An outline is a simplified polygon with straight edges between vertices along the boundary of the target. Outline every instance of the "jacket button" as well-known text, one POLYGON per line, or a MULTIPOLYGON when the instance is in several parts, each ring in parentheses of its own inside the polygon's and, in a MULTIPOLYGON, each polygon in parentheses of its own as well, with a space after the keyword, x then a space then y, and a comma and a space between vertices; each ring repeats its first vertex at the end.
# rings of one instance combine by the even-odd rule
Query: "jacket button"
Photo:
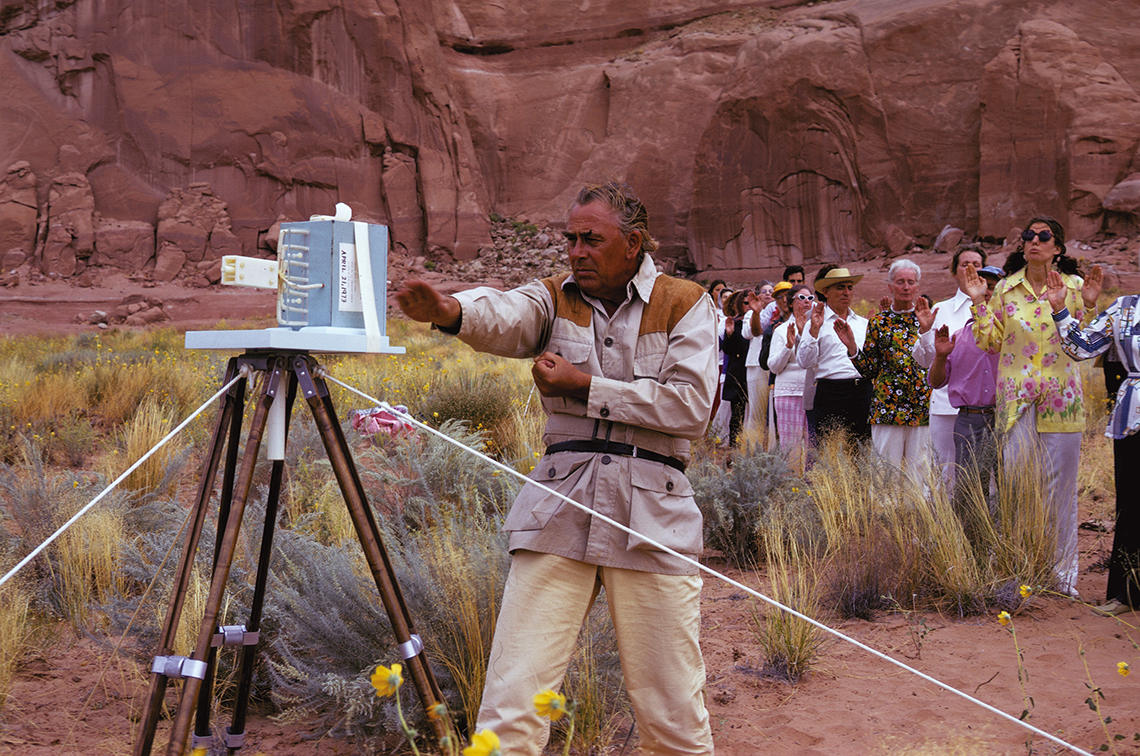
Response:
POLYGON ((603 407, 602 409, 601 407, 599 414, 603 417, 608 417, 610 413, 609 414, 609 409, 605 407, 603 407))
POLYGON ((552 477, 551 478, 555 477, 556 473, 556 469, 552 467, 552 468, 549 469, 548 473, 548 477, 552 477))
POLYGON ((612 338, 610 337, 606 337, 603 342, 605 347, 610 347, 612 346, 614 342, 612 338))
POLYGON ((666 484, 666 490, 670 492, 673 491, 674 487, 674 483, 672 481, 668 481, 666 484))
POLYGON ((611 457, 608 455, 604 455, 601 459, 602 464, 607 465, 611 463, 611 457))

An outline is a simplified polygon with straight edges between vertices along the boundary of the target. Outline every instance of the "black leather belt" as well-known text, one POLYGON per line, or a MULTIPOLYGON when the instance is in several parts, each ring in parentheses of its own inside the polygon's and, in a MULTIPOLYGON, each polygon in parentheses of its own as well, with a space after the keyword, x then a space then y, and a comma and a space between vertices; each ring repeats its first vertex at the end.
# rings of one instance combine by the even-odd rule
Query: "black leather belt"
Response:
POLYGON ((994 414, 995 410, 994 407, 983 407, 963 406, 959 408, 959 413, 970 414, 994 414))
POLYGON ((554 444, 547 447, 546 454, 552 454, 565 451, 609 454, 617 456, 627 456, 662 463, 674 468, 683 473, 686 465, 678 459, 627 444, 597 440, 573 440, 554 444))

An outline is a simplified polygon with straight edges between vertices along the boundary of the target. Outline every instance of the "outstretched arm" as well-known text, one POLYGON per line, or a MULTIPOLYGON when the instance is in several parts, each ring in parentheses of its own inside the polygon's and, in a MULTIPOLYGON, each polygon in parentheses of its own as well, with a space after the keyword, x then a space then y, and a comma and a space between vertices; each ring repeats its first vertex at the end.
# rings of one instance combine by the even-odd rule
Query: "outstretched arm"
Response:
POLYGON ((462 316, 462 309, 459 302, 453 297, 443 295, 432 286, 422 281, 413 280, 406 282, 396 296, 398 304, 406 316, 418 322, 429 322, 446 331, 456 331, 462 316))

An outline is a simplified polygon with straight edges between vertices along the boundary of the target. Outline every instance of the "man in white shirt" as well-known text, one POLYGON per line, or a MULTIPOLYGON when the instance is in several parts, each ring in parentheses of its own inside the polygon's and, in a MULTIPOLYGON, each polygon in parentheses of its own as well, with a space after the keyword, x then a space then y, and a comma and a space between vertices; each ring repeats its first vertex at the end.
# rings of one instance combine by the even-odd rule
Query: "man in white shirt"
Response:
POLYGON ((864 276, 850 274, 848 269, 829 264, 820 269, 814 283, 815 291, 826 299, 826 305, 817 302, 813 310, 810 324, 801 338, 796 352, 797 362, 814 377, 815 392, 809 430, 814 440, 832 428, 843 428, 861 441, 870 439, 870 425, 871 381, 861 376, 850 359, 861 349, 866 336, 868 320, 850 310, 853 288, 864 276))
MULTIPOLYGON (((939 328, 946 326, 950 334, 954 334, 964 327, 971 316, 971 301, 960 286, 953 297, 940 302, 931 310, 926 306, 925 301, 916 302, 916 313, 920 321, 919 336, 912 348, 912 355, 917 363, 928 370, 935 359, 934 337, 939 328)), ((954 427, 959 410, 952 406, 948 397, 948 388, 944 386, 931 392, 929 412, 930 435, 935 457, 935 464, 940 466, 943 480, 949 490, 953 490, 955 467, 954 427)), ((961 283, 961 275, 970 263, 976 270, 980 270, 985 266, 986 254, 981 244, 964 244, 958 246, 951 261, 950 272, 961 283)))

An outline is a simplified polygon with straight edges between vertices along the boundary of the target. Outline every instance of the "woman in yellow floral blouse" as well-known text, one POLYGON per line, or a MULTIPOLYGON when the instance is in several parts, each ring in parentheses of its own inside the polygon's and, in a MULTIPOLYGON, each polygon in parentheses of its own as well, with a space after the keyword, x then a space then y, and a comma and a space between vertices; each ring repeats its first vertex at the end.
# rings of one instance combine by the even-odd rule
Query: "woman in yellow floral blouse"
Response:
POLYGON ((1064 230, 1059 222, 1047 216, 1032 219, 1021 236, 1022 243, 1006 262, 1007 278, 998 284, 987 306, 986 283, 971 270, 964 292, 971 298, 976 341, 983 350, 999 354, 997 394, 999 413, 994 429, 1006 432, 1004 450, 1007 469, 1037 460, 1045 467, 1046 494, 1057 536, 1057 555, 1054 567, 1060 591, 1077 598, 1077 473, 1085 413, 1080 372, 1075 361, 1062 352, 1047 294, 1047 275, 1056 266, 1065 285, 1065 303, 1078 321, 1084 318, 1087 300, 1094 306, 1100 290, 1100 273, 1097 269, 1083 288, 1076 262, 1064 253, 1064 230))

